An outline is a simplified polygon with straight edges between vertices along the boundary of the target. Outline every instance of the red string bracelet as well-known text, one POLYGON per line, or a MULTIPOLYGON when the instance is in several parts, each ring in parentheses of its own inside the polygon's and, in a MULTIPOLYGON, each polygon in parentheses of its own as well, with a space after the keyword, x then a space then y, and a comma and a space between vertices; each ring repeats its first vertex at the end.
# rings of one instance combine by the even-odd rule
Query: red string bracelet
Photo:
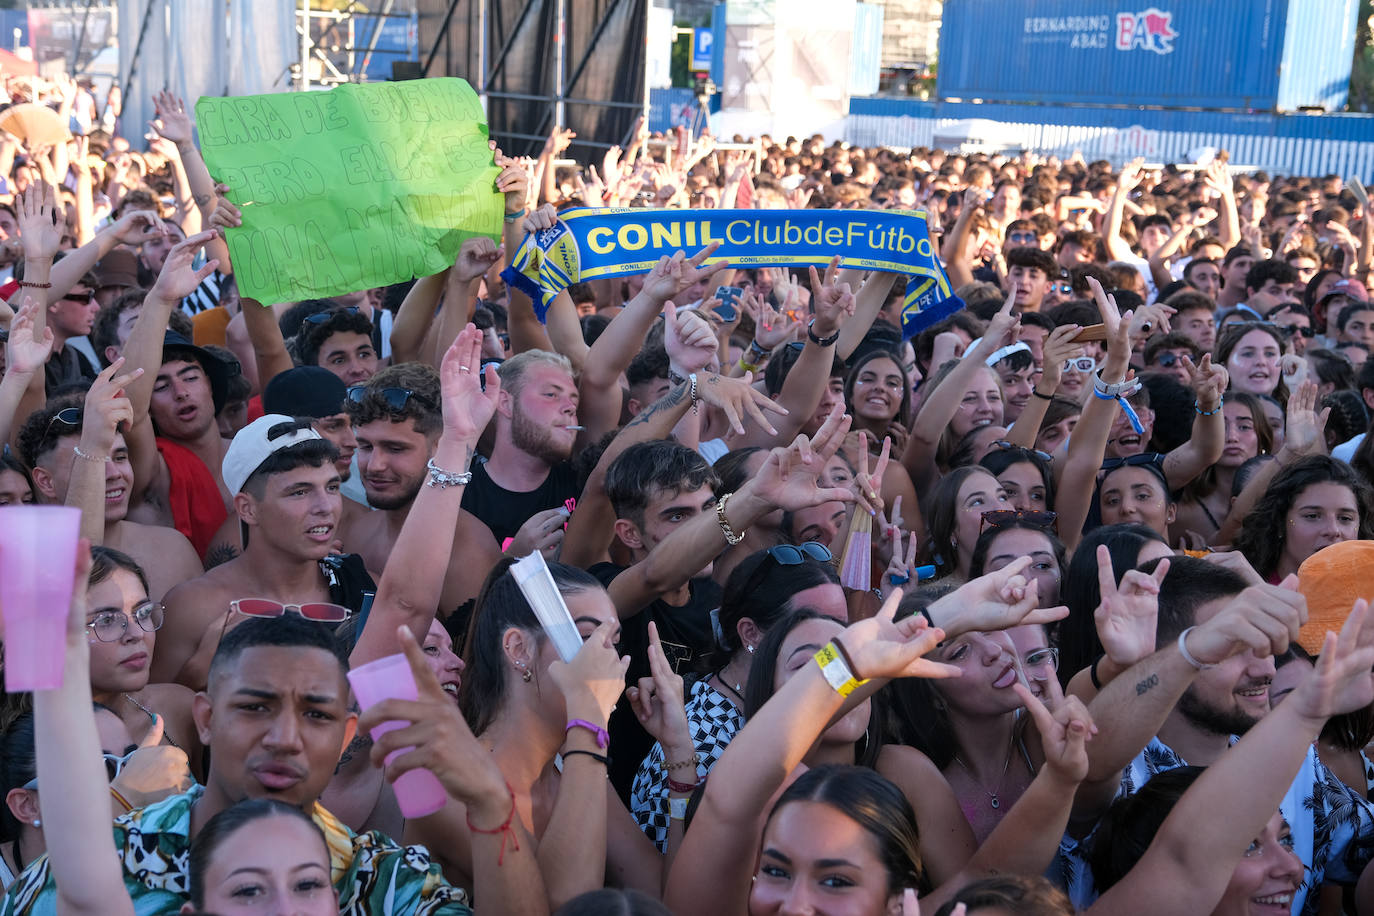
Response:
POLYGON ((516 804, 514 794, 508 783, 506 783, 511 803, 510 811, 504 821, 494 829, 483 829, 475 827, 472 823, 469 810, 466 815, 467 826, 473 833, 489 835, 502 834, 501 846, 498 855, 498 868, 503 864, 504 854, 508 837, 512 845, 513 851, 519 851, 518 835, 512 826, 512 822, 516 811, 516 804))

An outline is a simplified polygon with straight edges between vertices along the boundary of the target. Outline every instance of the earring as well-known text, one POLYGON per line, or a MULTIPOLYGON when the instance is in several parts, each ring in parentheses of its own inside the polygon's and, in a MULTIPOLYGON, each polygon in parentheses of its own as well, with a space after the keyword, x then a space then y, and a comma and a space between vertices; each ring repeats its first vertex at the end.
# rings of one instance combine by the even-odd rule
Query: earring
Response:
POLYGON ((36 828, 41 827, 41 819, 34 819, 31 824, 36 828))
POLYGON ((753 654, 755 651, 755 647, 751 644, 746 644, 746 648, 749 654, 753 654))
POLYGON ((522 663, 518 663, 521 670, 521 677, 523 682, 528 683, 532 680, 533 674, 526 665, 522 663))

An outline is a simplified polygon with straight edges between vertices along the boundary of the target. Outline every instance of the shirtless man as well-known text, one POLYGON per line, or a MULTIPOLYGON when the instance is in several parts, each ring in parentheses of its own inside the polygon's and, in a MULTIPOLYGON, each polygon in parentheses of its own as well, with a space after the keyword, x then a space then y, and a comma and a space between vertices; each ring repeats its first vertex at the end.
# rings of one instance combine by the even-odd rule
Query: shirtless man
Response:
MULTIPOLYGON (((358 466, 368 501, 377 511, 363 513, 340 527, 344 548, 360 552, 369 570, 383 570, 414 501, 427 477, 427 463, 433 456, 442 428, 439 377, 432 368, 416 363, 405 363, 379 371, 360 391, 355 389, 345 406, 353 422, 357 444, 358 466)), ((487 574, 500 557, 500 550, 484 523, 465 511, 458 513, 457 528, 438 613, 441 621, 478 593, 487 574)))
POLYGON ((225 483, 234 493, 234 509, 243 529, 243 554, 168 592, 166 622, 159 636, 153 667, 153 680, 180 683, 197 690, 204 689, 209 665, 222 633, 245 618, 230 606, 237 599, 258 598, 289 605, 312 603, 341 604, 358 613, 363 589, 374 588, 358 557, 334 557, 331 552, 341 511, 340 476, 334 464, 338 449, 309 427, 287 416, 268 414, 245 427, 235 437, 224 457, 222 472, 225 483))
POLYGON ((192 266, 196 251, 216 236, 214 230, 194 235, 172 248, 153 287, 149 291, 125 347, 126 367, 145 371, 130 381, 128 394, 134 413, 126 438, 133 469, 131 516, 138 521, 175 527, 189 538, 201 556, 234 502, 219 471, 228 443, 219 434, 215 416, 225 397, 229 369, 224 363, 180 336, 166 331, 171 312, 219 265, 214 259, 195 271, 192 266))
POLYGON ((82 533, 93 542, 129 555, 147 575, 149 598, 158 602, 173 586, 202 574, 201 563, 188 539, 173 528, 127 521, 133 478, 128 447, 117 426, 131 415, 130 403, 112 378, 122 365, 117 363, 100 373, 86 395, 84 406, 73 399, 54 403, 30 415, 19 433, 19 452, 31 468, 40 501, 82 508, 82 533))

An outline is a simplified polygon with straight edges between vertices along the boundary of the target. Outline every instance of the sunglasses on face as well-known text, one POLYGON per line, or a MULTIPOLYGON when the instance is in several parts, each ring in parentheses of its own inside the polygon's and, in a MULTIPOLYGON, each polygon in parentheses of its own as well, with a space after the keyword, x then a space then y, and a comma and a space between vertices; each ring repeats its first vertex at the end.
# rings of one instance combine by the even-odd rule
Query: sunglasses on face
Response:
POLYGON ((1097 365, 1096 360, 1092 357, 1083 356, 1065 360, 1062 371, 1066 372, 1071 371, 1076 371, 1083 374, 1088 374, 1095 371, 1097 365))
POLYGON ((1008 241, 1014 245, 1036 245, 1038 240, 1034 233, 1030 232, 1019 231, 1008 234, 1008 241))
POLYGON ((1296 334, 1308 339, 1314 338, 1316 332, 1314 328, 1307 326, 1284 326, 1280 325, 1279 330, 1285 337, 1290 338, 1296 334))
POLYGON ((1046 530, 1051 530, 1057 519, 1057 513, 1049 510, 1018 510, 998 509, 984 512, 981 521, 980 532, 989 528, 1002 528, 1018 522, 1022 522, 1046 530))
POLYGON ((165 608, 160 602, 145 601, 134 608, 129 615, 121 611, 106 611, 99 613, 86 624, 86 629, 100 641, 110 643, 120 641, 127 632, 131 618, 144 632, 155 632, 164 624, 165 608))
POLYGON ((437 405, 430 399, 410 389, 395 387, 372 389, 365 385, 351 386, 346 391, 348 400, 355 404, 362 404, 370 392, 382 398, 387 407, 395 411, 403 411, 411 397, 431 411, 439 410, 437 405))
POLYGON ((88 291, 84 293, 69 292, 62 297, 62 301, 83 304, 90 304, 94 298, 94 291, 88 291))
POLYGON ((361 309, 357 306, 348 306, 343 308, 332 309, 316 313, 305 318, 304 321, 313 325, 321 325, 327 323, 334 315, 341 314, 359 314, 361 309))
POLYGON ((1155 365, 1164 368, 1172 368, 1177 365, 1181 365, 1181 357, 1177 354, 1170 352, 1163 352, 1156 355, 1155 360, 1155 365))

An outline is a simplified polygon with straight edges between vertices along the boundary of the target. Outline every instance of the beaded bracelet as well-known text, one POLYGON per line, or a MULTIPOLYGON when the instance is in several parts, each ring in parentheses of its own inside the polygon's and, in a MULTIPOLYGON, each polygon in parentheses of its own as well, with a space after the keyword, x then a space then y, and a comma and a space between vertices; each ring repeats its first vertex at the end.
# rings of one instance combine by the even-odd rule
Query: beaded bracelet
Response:
POLYGON ((1220 412, 1224 404, 1224 396, 1213 410, 1207 411, 1202 410, 1200 406, 1200 402, 1196 400, 1194 405, 1196 413, 1200 416, 1213 416, 1220 412))

